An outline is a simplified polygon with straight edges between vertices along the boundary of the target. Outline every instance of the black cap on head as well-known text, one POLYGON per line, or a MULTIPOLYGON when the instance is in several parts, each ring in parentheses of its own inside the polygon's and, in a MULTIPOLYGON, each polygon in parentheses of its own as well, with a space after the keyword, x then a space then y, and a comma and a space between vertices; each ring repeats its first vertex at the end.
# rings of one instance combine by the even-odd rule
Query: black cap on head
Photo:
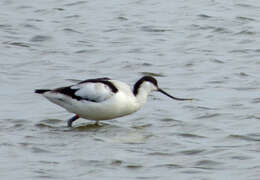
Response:
POLYGON ((151 83, 157 87, 157 91, 158 91, 167 96, 175 100, 183 101, 188 100, 194 100, 190 98, 178 98, 171 95, 166 92, 158 87, 158 84, 156 79, 151 76, 144 76, 135 83, 133 91, 134 95, 137 95, 138 93, 138 91, 140 87, 143 82, 147 82, 146 81, 151 83))
POLYGON ((145 76, 140 79, 135 83, 133 91, 134 95, 137 95, 139 87, 140 87, 142 83, 146 81, 151 83, 155 85, 157 87, 158 87, 158 83, 156 79, 151 76, 145 76))

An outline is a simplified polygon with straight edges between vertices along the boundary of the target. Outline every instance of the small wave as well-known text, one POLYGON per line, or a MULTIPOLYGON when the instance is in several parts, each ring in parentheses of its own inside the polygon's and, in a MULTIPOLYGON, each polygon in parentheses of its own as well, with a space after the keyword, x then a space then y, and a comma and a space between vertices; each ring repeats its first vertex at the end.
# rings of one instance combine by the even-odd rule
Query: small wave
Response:
POLYGON ((250 102, 256 104, 260 103, 260 96, 259 98, 255 98, 250 102))
POLYGON ((176 135, 186 138, 191 138, 196 139, 199 138, 197 139, 206 138, 205 136, 195 135, 197 134, 184 133, 180 133, 176 135))
POLYGON ((232 31, 224 27, 211 26, 207 25, 203 26, 201 25, 193 24, 189 26, 192 27, 190 28, 197 30, 211 30, 213 32, 224 34, 228 34, 232 33, 232 31))
POLYGON ((117 16, 117 19, 123 21, 127 21, 128 19, 128 18, 123 16, 119 16, 118 18, 117 16))
POLYGON ((209 160, 201 160, 197 162, 196 161, 194 168, 205 169, 218 169, 218 166, 222 164, 224 163, 222 163, 217 161, 209 160))
POLYGON ((249 17, 239 16, 235 18, 242 21, 257 21, 255 19, 250 17, 249 19, 249 17))
POLYGON ((70 33, 75 33, 82 34, 82 33, 78 31, 71 28, 64 28, 63 31, 70 33))
POLYGON ((258 33, 256 32, 247 30, 243 30, 234 34, 237 35, 255 35, 258 33))
POLYGON ((25 47, 29 47, 31 46, 27 43, 23 42, 8 42, 4 44, 14 45, 13 46, 25 47))
POLYGON ((207 113, 198 117, 195 118, 197 119, 208 119, 220 116, 222 114, 216 113, 207 113))
POLYGON ((51 40, 53 38, 51 36, 41 35, 37 35, 33 37, 32 37, 30 41, 33 42, 42 42, 51 40))
POLYGON ((245 8, 257 8, 257 6, 255 6, 248 4, 242 3, 238 3, 234 5, 237 6, 245 8))
POLYGON ((64 5, 66 6, 75 6, 84 4, 88 2, 89 1, 76 1, 78 2, 68 3, 64 5))
POLYGON ((225 62, 221 60, 217 59, 213 59, 210 61, 218 64, 224 64, 225 62))
POLYGON ((177 164, 169 163, 167 164, 163 164, 152 166, 155 168, 163 168, 176 169, 180 169, 184 167, 182 166, 177 164))
POLYGON ((63 18, 69 19, 76 18, 80 18, 80 15, 69 15, 71 16, 66 16, 63 18))
POLYGON ((138 169, 144 167, 142 165, 134 164, 130 164, 125 166, 129 169, 138 169))
POLYGON ((123 161, 121 160, 112 160, 111 165, 115 166, 119 166, 123 164, 123 161))
POLYGON ((141 72, 142 75, 149 76, 160 77, 164 77, 166 76, 162 73, 146 72, 141 72))
POLYGON ((230 135, 226 137, 227 139, 240 140, 251 141, 255 141, 259 142, 260 140, 260 138, 253 137, 249 135, 241 135, 233 134, 231 135, 230 135))
POLYGON ((213 17, 205 14, 198 14, 200 15, 196 15, 201 18, 206 19, 212 18, 213 17))
POLYGON ((159 28, 154 26, 142 26, 141 29, 142 31, 147 32, 156 32, 154 33, 162 32, 173 31, 170 29, 159 28))
POLYGON ((31 147, 32 152, 35 153, 51 153, 51 151, 49 151, 49 150, 37 147, 31 147))
POLYGON ((190 150, 186 150, 178 152, 181 154, 188 155, 195 155, 200 154, 206 150, 203 149, 194 149, 190 150))

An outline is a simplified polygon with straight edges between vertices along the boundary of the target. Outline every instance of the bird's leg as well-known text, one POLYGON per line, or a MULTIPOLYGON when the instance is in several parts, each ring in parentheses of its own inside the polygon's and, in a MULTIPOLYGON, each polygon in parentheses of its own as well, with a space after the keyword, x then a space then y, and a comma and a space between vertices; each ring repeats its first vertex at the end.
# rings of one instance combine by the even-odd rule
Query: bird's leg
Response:
POLYGON ((96 120, 95 125, 98 126, 99 126, 99 122, 100 121, 96 120))
POLYGON ((67 125, 68 127, 72 127, 72 123, 80 117, 77 115, 74 116, 67 121, 67 125))

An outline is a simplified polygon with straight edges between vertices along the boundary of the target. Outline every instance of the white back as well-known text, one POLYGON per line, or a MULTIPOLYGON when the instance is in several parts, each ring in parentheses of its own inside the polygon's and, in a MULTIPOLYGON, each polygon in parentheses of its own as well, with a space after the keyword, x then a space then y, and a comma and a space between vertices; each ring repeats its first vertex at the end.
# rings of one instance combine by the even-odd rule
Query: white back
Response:
POLYGON ((99 102, 104 101, 111 97, 114 93, 111 90, 106 84, 102 83, 98 83, 86 82, 87 83, 78 84, 71 87, 73 89, 78 89, 75 93, 75 95, 82 97, 83 99, 87 99, 92 101, 99 102))

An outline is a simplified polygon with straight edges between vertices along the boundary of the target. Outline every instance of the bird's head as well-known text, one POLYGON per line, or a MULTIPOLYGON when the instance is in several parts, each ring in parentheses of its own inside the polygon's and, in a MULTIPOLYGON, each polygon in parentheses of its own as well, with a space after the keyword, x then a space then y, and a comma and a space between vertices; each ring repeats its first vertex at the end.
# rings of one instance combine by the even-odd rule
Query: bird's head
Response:
POLYGON ((171 95, 166 92, 160 88, 159 88, 157 80, 154 77, 150 76, 145 76, 143 77, 136 82, 134 86, 133 92, 135 96, 137 95, 140 89, 142 89, 149 93, 149 92, 153 91, 157 91, 160 92, 165 95, 171 98, 172 99, 181 101, 188 100, 193 100, 189 98, 178 98, 171 95))

